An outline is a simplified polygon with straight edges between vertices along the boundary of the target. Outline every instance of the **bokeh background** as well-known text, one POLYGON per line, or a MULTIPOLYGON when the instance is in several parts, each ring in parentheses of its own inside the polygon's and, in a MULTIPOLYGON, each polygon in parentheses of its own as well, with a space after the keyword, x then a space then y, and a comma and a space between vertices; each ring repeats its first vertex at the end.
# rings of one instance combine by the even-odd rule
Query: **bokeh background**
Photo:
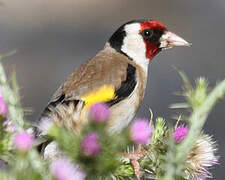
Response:
MULTIPOLYGON (((176 102, 182 102, 182 98, 174 95, 174 92, 181 90, 182 82, 176 71, 173 70, 172 65, 174 65, 185 71, 192 80, 200 76, 204 76, 208 78, 211 86, 214 86, 218 80, 224 79, 225 75, 225 0, 188 0, 184 1, 178 0, 140 0, 114 0, 108 1, 104 0, 17 0, 1 0, 0 13, 0 55, 16 49, 18 52, 4 61, 8 75, 15 68, 21 89, 22 101, 24 107, 31 107, 34 111, 32 115, 28 116, 28 120, 36 120, 52 94, 57 88, 73 70, 83 62, 93 56, 103 47, 105 43, 116 28, 127 21, 134 19, 147 18, 153 18, 167 25, 168 29, 193 43, 192 48, 175 48, 171 50, 165 51, 158 55, 150 65, 149 72, 150 74, 144 102, 140 109, 138 116, 145 117, 149 116, 148 108, 151 107, 154 112, 155 116, 171 117, 176 111, 168 109, 169 104, 176 102)), ((225 101, 223 100, 214 108, 204 128, 207 133, 212 134, 219 144, 220 165, 217 165, 212 171, 215 179, 220 180, 225 179, 224 163, 225 147, 225 101)))

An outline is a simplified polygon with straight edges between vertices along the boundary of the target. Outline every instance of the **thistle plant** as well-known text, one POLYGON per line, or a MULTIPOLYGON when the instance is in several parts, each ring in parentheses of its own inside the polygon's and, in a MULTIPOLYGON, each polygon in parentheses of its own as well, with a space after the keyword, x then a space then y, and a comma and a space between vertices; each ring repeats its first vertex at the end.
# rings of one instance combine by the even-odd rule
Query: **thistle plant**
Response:
POLYGON ((59 148, 60 154, 56 155, 50 160, 38 153, 37 148, 39 142, 26 129, 31 125, 25 119, 24 110, 21 106, 20 101, 19 89, 16 80, 15 72, 12 76, 11 81, 7 81, 2 64, 0 62, 0 164, 2 164, 0 170, 0 179, 14 180, 19 179, 47 179, 65 180, 104 179, 120 180, 131 179, 152 179, 170 180, 174 179, 189 180, 203 179, 213 177, 209 171, 214 165, 218 163, 218 158, 216 154, 216 144, 212 137, 204 133, 202 129, 208 115, 215 104, 219 99, 222 99, 225 93, 225 80, 217 84, 215 88, 209 91, 207 79, 201 77, 196 80, 195 86, 192 86, 185 74, 178 70, 184 82, 184 86, 182 94, 186 102, 173 104, 171 108, 183 108, 190 113, 178 118, 176 125, 167 124, 167 118, 159 117, 155 119, 151 117, 150 121, 143 118, 136 119, 125 129, 119 133, 113 134, 107 130, 107 123, 110 116, 110 108, 105 104, 100 103, 92 105, 89 110, 88 123, 76 133, 65 124, 56 124, 50 119, 43 121, 40 127, 52 141, 51 143, 59 148))

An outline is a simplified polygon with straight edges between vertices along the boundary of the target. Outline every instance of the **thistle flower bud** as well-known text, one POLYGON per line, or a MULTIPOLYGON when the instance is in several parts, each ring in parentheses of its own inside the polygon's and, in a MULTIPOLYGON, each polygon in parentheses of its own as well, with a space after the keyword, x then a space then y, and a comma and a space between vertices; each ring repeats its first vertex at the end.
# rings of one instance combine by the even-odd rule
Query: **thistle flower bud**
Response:
POLYGON ((156 119, 154 132, 152 140, 153 142, 153 144, 160 140, 161 142, 161 140, 165 135, 167 131, 166 125, 165 124, 165 120, 163 118, 159 117, 156 119))
POLYGON ((193 93, 192 96, 190 96, 189 100, 193 108, 197 108, 198 107, 203 103, 204 103, 205 100, 207 95, 207 91, 208 83, 206 79, 202 77, 201 77, 196 80, 196 87, 192 93, 193 93))
POLYGON ((26 152, 31 149, 34 141, 34 138, 32 136, 25 132, 21 132, 23 133, 19 133, 15 135, 14 140, 15 147, 20 151, 22 152, 26 152))
POLYGON ((4 98, 2 97, 0 97, 0 113, 2 116, 6 116, 8 113, 8 108, 6 103, 5 102, 4 98))
POLYGON ((183 141, 186 136, 188 132, 188 128, 183 125, 180 125, 180 126, 176 128, 173 134, 174 138, 175 141, 179 143, 183 141))
POLYGON ((78 169, 78 167, 77 167, 70 162, 69 160, 65 159, 57 159, 51 163, 50 168, 52 174, 55 178, 57 180, 84 180, 85 178, 85 174, 78 169))
POLYGON ((93 132, 85 136, 85 137, 82 142, 81 147, 82 153, 86 156, 95 156, 99 153, 100 149, 100 146, 98 140, 99 138, 97 133, 93 132))
POLYGON ((98 123, 105 122, 109 119, 110 112, 109 111, 109 107, 105 104, 101 103, 97 103, 97 104, 92 105, 90 109, 90 116, 93 118, 94 122, 98 123))
POLYGON ((130 134, 132 141, 134 141, 136 143, 147 144, 152 136, 153 128, 151 128, 147 120, 143 119, 139 119, 135 121, 134 121, 132 125, 131 126, 130 130, 130 134))

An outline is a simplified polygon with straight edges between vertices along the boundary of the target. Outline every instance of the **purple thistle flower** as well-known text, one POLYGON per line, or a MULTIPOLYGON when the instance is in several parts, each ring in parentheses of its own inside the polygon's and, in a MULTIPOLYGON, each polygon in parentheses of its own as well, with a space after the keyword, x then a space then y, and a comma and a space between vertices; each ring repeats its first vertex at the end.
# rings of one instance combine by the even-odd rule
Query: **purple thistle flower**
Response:
POLYGON ((6 103, 5 102, 4 98, 2 97, 0 97, 0 113, 2 116, 6 116, 8 113, 8 108, 6 103))
POLYGON ((50 166, 51 173, 52 173, 56 180, 84 180, 85 178, 85 174, 81 171, 73 164, 68 160, 66 159, 58 159, 54 161, 53 161, 50 166))
POLYGON ((184 138, 185 138, 187 134, 189 129, 183 125, 180 125, 180 126, 176 128, 173 134, 174 138, 175 141, 179 143, 182 142, 184 138))
POLYGON ((91 133, 88 134, 88 136, 87 134, 83 140, 81 145, 81 149, 84 155, 89 156, 95 156, 99 153, 100 149, 100 146, 98 140, 99 138, 97 133, 93 132, 91 133))
POLYGON ((131 138, 135 143, 139 143, 144 144, 148 143, 150 139, 152 136, 153 128, 151 128, 147 120, 143 119, 139 119, 135 121, 134 121, 131 126, 130 131, 131 138))
POLYGON ((25 132, 20 132, 22 133, 17 133, 14 138, 14 143, 17 149, 21 151, 22 152, 26 152, 31 149, 34 141, 34 138, 32 136, 25 132))
POLYGON ((90 109, 90 114, 94 121, 95 122, 99 123, 102 122, 106 122, 109 118, 110 113, 109 108, 106 104, 102 103, 99 103, 92 105, 90 109))

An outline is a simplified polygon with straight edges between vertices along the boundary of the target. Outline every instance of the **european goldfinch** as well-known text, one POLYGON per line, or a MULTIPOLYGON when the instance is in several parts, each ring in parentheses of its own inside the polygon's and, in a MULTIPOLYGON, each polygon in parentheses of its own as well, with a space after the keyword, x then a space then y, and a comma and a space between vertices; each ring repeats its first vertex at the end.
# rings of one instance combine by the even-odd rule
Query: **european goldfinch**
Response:
MULTIPOLYGON (((95 56, 83 64, 74 71, 53 95, 43 113, 42 114, 38 124, 40 124, 47 119, 53 120, 57 124, 62 125, 75 131, 78 130, 87 123, 86 121, 89 107, 95 103, 102 102, 106 103, 110 108, 111 115, 107 125, 110 132, 118 132, 128 125, 135 115, 143 99, 145 91, 147 79, 149 62, 162 50, 176 46, 189 46, 190 44, 180 37, 173 33, 168 31, 164 25, 157 21, 153 20, 134 20, 124 24, 113 34, 100 52, 95 56)), ((45 134, 42 128, 37 128, 41 134, 45 134)))

